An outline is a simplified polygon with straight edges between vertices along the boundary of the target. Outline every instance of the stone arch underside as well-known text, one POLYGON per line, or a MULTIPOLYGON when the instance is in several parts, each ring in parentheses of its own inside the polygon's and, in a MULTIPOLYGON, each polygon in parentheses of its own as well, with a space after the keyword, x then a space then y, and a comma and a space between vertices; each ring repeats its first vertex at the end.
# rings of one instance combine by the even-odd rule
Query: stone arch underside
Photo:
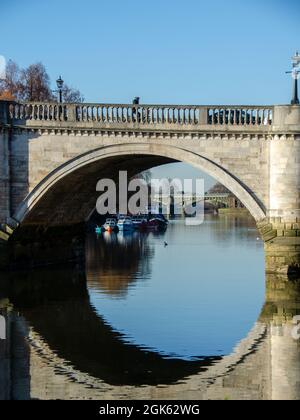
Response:
POLYGON ((138 144, 132 144, 128 143, 102 147, 79 156, 61 165, 40 182, 23 201, 13 216, 20 224, 31 224, 60 225, 84 222, 94 209, 99 194, 96 190, 96 185, 100 178, 108 178, 118 180, 119 171, 127 169, 129 178, 134 175, 148 169, 165 164, 180 161, 191 165, 205 172, 220 182, 227 188, 244 204, 257 222, 265 218, 265 212, 263 206, 252 191, 239 179, 221 166, 198 154, 179 147, 167 145, 148 144, 144 143, 138 144))

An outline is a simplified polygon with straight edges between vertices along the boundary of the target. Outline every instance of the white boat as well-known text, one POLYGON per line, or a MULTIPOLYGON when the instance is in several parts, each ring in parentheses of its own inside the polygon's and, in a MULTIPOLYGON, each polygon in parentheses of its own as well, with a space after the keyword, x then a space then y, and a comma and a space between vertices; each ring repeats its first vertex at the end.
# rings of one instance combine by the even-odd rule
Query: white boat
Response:
POLYGON ((131 217, 127 216, 121 216, 118 221, 117 227, 118 227, 120 231, 130 231, 134 229, 134 226, 131 217))
POLYGON ((147 224, 147 219, 145 217, 141 216, 134 216, 133 218, 132 216, 132 221, 134 229, 139 229, 147 224))
POLYGON ((111 232, 117 230, 117 228, 118 228, 116 219, 110 218, 111 219, 107 219, 105 225, 104 223, 103 228, 106 230, 104 231, 111 232))

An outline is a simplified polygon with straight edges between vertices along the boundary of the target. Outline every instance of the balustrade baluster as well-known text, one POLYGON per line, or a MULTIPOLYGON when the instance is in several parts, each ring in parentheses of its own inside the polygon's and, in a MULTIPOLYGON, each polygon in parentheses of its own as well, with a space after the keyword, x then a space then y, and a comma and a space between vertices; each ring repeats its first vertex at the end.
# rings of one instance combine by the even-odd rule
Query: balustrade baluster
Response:
POLYGON ((259 124, 259 125, 263 125, 264 123, 264 111, 261 107, 260 111, 259 124))
POLYGON ((181 109, 179 108, 177 108, 176 119, 177 117, 177 123, 180 124, 181 124, 181 109))
POLYGON ((152 124, 153 124, 153 107, 150 107, 149 112, 149 123, 152 124))
POLYGON ((239 112, 238 119, 238 125, 242 125, 242 109, 238 109, 238 114, 239 112))
POLYGON ((164 108, 161 108, 161 123, 164 123, 165 122, 164 113, 164 108))
POLYGON ((251 109, 247 111, 247 118, 248 116, 247 121, 248 125, 250 125, 251 127, 252 123, 252 112, 253 110, 251 109))
POLYGON ((171 124, 172 121, 171 116, 171 108, 168 107, 167 110, 167 123, 170 124, 171 124))
POLYGON ((262 108, 260 111, 260 125, 263 125, 264 123, 264 111, 262 108))
POLYGON ((267 109, 266 112, 266 125, 269 125, 269 109, 267 109))

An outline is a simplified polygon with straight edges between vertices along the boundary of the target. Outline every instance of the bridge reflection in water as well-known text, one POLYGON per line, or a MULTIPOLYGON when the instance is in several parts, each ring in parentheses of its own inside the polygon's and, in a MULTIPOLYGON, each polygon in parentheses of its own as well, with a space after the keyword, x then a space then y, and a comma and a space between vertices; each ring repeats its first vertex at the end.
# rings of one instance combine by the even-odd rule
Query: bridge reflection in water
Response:
MULTIPOLYGON (((134 399, 138 398, 245 399, 300 399, 300 344, 292 338, 293 316, 300 314, 300 279, 289 280, 268 275, 265 303, 255 325, 246 337, 238 344, 231 354, 187 360, 180 358, 165 357, 159 352, 144 348, 126 340, 123 334, 111 326, 92 303, 93 289, 112 299, 123 299, 141 275, 146 283, 151 277, 155 249, 146 234, 138 238, 115 236, 100 238, 89 237, 87 243, 86 270, 75 269, 71 267, 35 270, 30 272, 7 273, 1 281, 0 311, 6 315, 8 338, 6 342, 0 342, 0 399, 16 399, 39 398, 44 399, 113 398, 134 399)), ((212 229, 213 235, 223 235, 222 229, 212 229)))

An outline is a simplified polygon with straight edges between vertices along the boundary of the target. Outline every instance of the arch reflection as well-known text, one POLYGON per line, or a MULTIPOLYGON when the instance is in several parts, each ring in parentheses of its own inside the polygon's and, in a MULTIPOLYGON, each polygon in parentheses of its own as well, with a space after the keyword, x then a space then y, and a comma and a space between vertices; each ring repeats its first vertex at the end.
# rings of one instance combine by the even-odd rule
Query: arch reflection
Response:
MULTIPOLYGON (((154 257, 153 236, 135 235, 104 235, 100 238, 88 237, 86 243, 86 269, 70 266, 3 273, 0 288, 0 313, 4 312, 9 324, 10 340, 5 348, 0 342, 0 358, 5 357, 12 361, 0 369, 0 398, 7 399, 11 396, 15 398, 37 398, 43 395, 39 388, 45 389, 47 398, 64 398, 68 389, 72 389, 73 381, 79 387, 81 395, 92 396, 91 382, 104 389, 106 397, 117 398, 121 391, 130 399, 139 395, 150 398, 180 398, 184 395, 196 399, 283 399, 300 399, 299 380, 299 342, 292 338, 293 318, 300 313, 300 281, 267 275, 265 303, 256 323, 245 339, 240 342, 230 355, 204 358, 200 360, 186 361, 179 358, 165 358, 158 352, 135 345, 124 338, 91 304, 89 289, 94 287, 109 298, 123 298, 130 294, 130 288, 141 278, 147 282, 153 268, 154 257), (49 363, 53 365, 51 376, 47 377, 49 363), (7 391, 8 371, 11 382, 7 391), (2 389, 6 389, 6 394, 1 394, 2 389), (44 378, 41 371, 47 374, 44 378)), ((170 250, 177 239, 175 233, 169 230, 170 250)), ((211 235, 222 239, 223 231, 216 228, 211 231, 211 235)), ((250 230, 246 237, 253 241, 255 233, 250 230)))

